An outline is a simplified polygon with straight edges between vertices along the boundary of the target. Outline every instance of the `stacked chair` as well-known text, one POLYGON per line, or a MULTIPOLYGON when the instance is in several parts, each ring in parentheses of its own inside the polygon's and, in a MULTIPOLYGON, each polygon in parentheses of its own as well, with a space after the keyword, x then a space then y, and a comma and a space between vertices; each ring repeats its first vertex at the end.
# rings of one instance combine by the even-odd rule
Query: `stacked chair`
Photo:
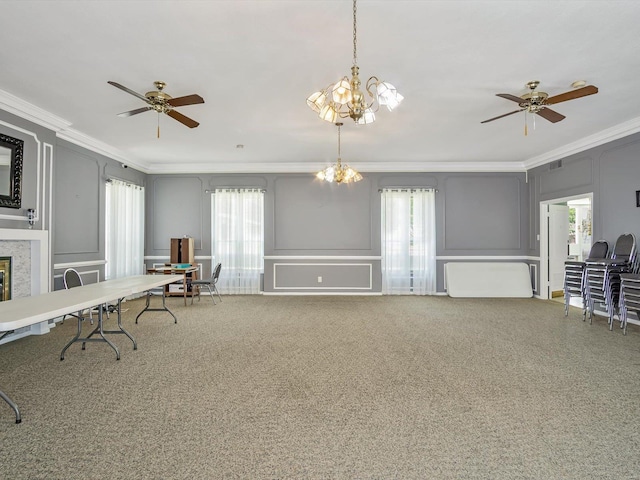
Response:
POLYGON ((628 273, 637 274, 637 259, 636 240, 634 235, 626 232, 617 239, 610 258, 589 258, 585 260, 584 285, 586 304, 591 324, 593 318, 593 314, 596 307, 603 308, 607 312, 610 331, 613 327, 614 319, 619 310, 621 275, 628 273))
MULTIPOLYGON (((585 291, 585 277, 586 263, 583 261, 565 261, 564 285, 565 307, 565 316, 569 315, 568 314, 571 296, 577 296, 582 299, 583 311, 583 322, 586 318, 587 305, 585 291)), ((609 245, 607 241, 601 240, 593 244, 588 257, 590 259, 604 259, 608 256, 609 245)))
POLYGON ((640 274, 624 273, 620 275, 620 287, 619 316, 623 332, 626 336, 627 324, 627 320, 629 311, 634 312, 640 319, 640 274))

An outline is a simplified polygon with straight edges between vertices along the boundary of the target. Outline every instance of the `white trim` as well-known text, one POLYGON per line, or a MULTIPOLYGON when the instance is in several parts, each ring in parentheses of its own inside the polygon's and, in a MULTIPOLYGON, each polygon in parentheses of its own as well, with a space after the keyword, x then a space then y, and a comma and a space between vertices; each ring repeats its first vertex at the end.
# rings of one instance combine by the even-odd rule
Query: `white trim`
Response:
POLYGON ((559 148, 535 157, 530 158, 524 161, 525 169, 531 169, 538 166, 546 164, 589 149, 636 133, 640 131, 640 116, 629 121, 620 124, 559 148))
POLYGON ((294 255, 270 255, 268 256, 263 256, 264 260, 351 260, 349 261, 358 260, 380 260, 383 258, 380 256, 333 256, 311 255, 306 256, 294 255))
POLYGON ((283 296, 298 296, 302 295, 309 296, 326 296, 330 295, 339 296, 382 296, 382 292, 297 292, 293 291, 291 292, 261 292, 262 295, 283 296))
MULTIPOLYGON (((0 109, 1 109, 56 132, 57 137, 127 164, 144 173, 151 174, 210 173, 308 173, 322 169, 326 165, 318 163, 275 163, 267 164, 258 162, 241 164, 230 162, 215 164, 185 164, 181 162, 170 164, 148 163, 142 164, 114 147, 71 128, 72 123, 45 110, 0 89, 0 109)), ((535 167, 635 133, 640 132, 640 117, 638 117, 552 151, 520 161, 508 162, 431 162, 427 161, 407 162, 359 162, 357 168, 364 172, 522 172, 535 167)))
POLYGON ((476 255, 474 256, 436 256, 436 261, 453 261, 484 260, 502 260, 509 261, 518 260, 539 261, 541 257, 529 256, 493 256, 476 255))
POLYGON ((72 123, 57 116, 43 109, 25 101, 3 90, 0 90, 0 108, 8 112, 53 131, 57 131, 68 128, 72 123))
MULTIPOLYGON (((144 256, 144 260, 163 260, 170 259, 170 256, 166 255, 168 256, 144 256)), ((194 256, 195 261, 196 260, 212 260, 213 256, 194 256)))
POLYGON ((273 268, 273 290, 287 290, 291 289, 296 290, 304 290, 309 291, 313 290, 317 291, 322 290, 372 290, 372 271, 373 265, 364 263, 353 264, 345 263, 319 264, 317 263, 274 263, 273 268), (277 276, 276 274, 278 266, 320 266, 324 267, 331 266, 351 266, 360 267, 364 266, 369 268, 369 286, 367 287, 321 287, 277 287, 277 276))
POLYGON ((539 205, 540 215, 538 220, 540 233, 539 242, 540 260, 539 258, 540 268, 539 276, 540 282, 540 287, 538 291, 541 299, 546 300, 550 299, 549 293, 548 266, 548 227, 547 223, 548 209, 548 205, 566 202, 572 200, 584 198, 589 198, 592 211, 592 232, 593 230, 593 222, 595 217, 593 214, 593 191, 588 193, 540 201, 539 205))
POLYGON ((57 137, 61 139, 82 147, 99 154, 103 155, 132 167, 137 170, 144 171, 144 168, 132 160, 119 150, 92 137, 90 137, 74 129, 64 129, 64 131, 57 131, 57 137))
MULTIPOLYGON (((177 162, 172 164, 150 163, 146 165, 148 172, 156 174, 211 173, 304 173, 308 174, 323 169, 326 164, 316 162, 312 163, 275 162, 267 164, 258 162, 240 164, 231 162, 212 164, 186 164, 177 162)), ((436 162, 424 161, 406 162, 358 162, 355 166, 359 171, 372 173, 379 172, 509 172, 525 172, 526 168, 523 162, 436 162)))
POLYGON ((54 264, 53 268, 56 270, 71 268, 85 267, 90 266, 103 265, 107 263, 106 260, 91 260, 93 261, 88 261, 70 262, 54 264))
MULTIPOLYGON (((95 274, 96 283, 100 282, 100 274, 99 270, 90 270, 86 271, 78 271, 78 273, 81 277, 84 275, 95 274)), ((56 274, 58 275, 54 275, 54 278, 62 278, 64 274, 56 274)), ((68 267, 71 268, 73 267, 68 267)), ((83 283, 84 285, 84 280, 83 283)))

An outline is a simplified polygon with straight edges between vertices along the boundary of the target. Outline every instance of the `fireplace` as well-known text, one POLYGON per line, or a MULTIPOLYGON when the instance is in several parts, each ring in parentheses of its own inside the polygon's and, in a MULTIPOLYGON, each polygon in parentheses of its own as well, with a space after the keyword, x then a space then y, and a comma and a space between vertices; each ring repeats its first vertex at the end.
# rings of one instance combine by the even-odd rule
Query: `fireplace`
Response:
POLYGON ((10 300, 12 291, 11 286, 11 257, 0 257, 0 301, 10 300))
MULTIPOLYGON (((9 279, 3 275, 3 295, 6 290, 12 301, 20 298, 50 292, 51 274, 49 243, 49 232, 45 230, 21 229, 0 229, 0 251, 1 257, 10 257, 11 265, 9 279)), ((32 326, 19 329, 12 334, 0 340, 0 345, 28 335, 38 335, 48 333, 52 327, 51 323, 47 321, 32 326)))

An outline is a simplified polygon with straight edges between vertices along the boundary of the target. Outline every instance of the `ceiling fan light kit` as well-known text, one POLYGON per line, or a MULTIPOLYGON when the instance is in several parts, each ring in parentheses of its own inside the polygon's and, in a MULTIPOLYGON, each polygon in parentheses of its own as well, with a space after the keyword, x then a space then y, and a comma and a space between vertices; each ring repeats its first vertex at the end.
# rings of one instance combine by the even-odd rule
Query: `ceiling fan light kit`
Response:
POLYGON ((353 64, 351 68, 351 79, 345 76, 337 82, 331 84, 324 89, 313 93, 307 98, 306 103, 323 120, 334 123, 339 119, 350 117, 356 124, 367 124, 375 122, 375 114, 381 106, 385 106, 391 111, 401 103, 404 97, 398 93, 395 87, 390 83, 381 81, 375 76, 370 77, 365 85, 365 89, 371 101, 366 99, 361 89, 362 82, 359 77, 359 68, 357 64, 357 26, 356 19, 357 9, 356 0, 353 0, 353 64))
POLYGON ((525 86, 529 91, 525 94, 521 96, 500 93, 495 95, 517 103, 520 109, 480 122, 487 123, 517 113, 525 111, 525 136, 527 133, 526 114, 535 114, 540 116, 550 122, 556 123, 567 117, 549 108, 548 106, 567 101, 598 93, 597 87, 591 85, 583 86, 586 82, 582 81, 576 81, 571 86, 579 86, 573 90, 550 97, 546 92, 538 91, 539 81, 529 81, 525 86))
POLYGON ((148 104, 147 106, 120 113, 118 116, 123 117, 127 117, 152 110, 158 113, 158 126, 157 137, 160 138, 159 117, 160 113, 165 114, 186 126, 190 128, 196 128, 200 123, 174 110, 175 107, 204 103, 204 99, 200 96, 195 94, 174 98, 162 90, 166 87, 166 82, 158 81, 153 82, 157 90, 148 91, 144 96, 118 83, 109 80, 108 83, 138 98, 148 104))

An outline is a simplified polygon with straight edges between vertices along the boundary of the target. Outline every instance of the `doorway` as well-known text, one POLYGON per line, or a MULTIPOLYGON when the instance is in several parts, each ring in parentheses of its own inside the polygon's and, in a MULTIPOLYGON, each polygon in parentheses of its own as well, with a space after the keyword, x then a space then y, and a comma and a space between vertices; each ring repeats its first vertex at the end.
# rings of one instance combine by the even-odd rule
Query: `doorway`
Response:
POLYGON ((562 298, 564 294, 564 264, 565 260, 583 261, 588 256, 592 243, 592 193, 583 195, 556 199, 540 203, 540 295, 542 299, 562 298))

